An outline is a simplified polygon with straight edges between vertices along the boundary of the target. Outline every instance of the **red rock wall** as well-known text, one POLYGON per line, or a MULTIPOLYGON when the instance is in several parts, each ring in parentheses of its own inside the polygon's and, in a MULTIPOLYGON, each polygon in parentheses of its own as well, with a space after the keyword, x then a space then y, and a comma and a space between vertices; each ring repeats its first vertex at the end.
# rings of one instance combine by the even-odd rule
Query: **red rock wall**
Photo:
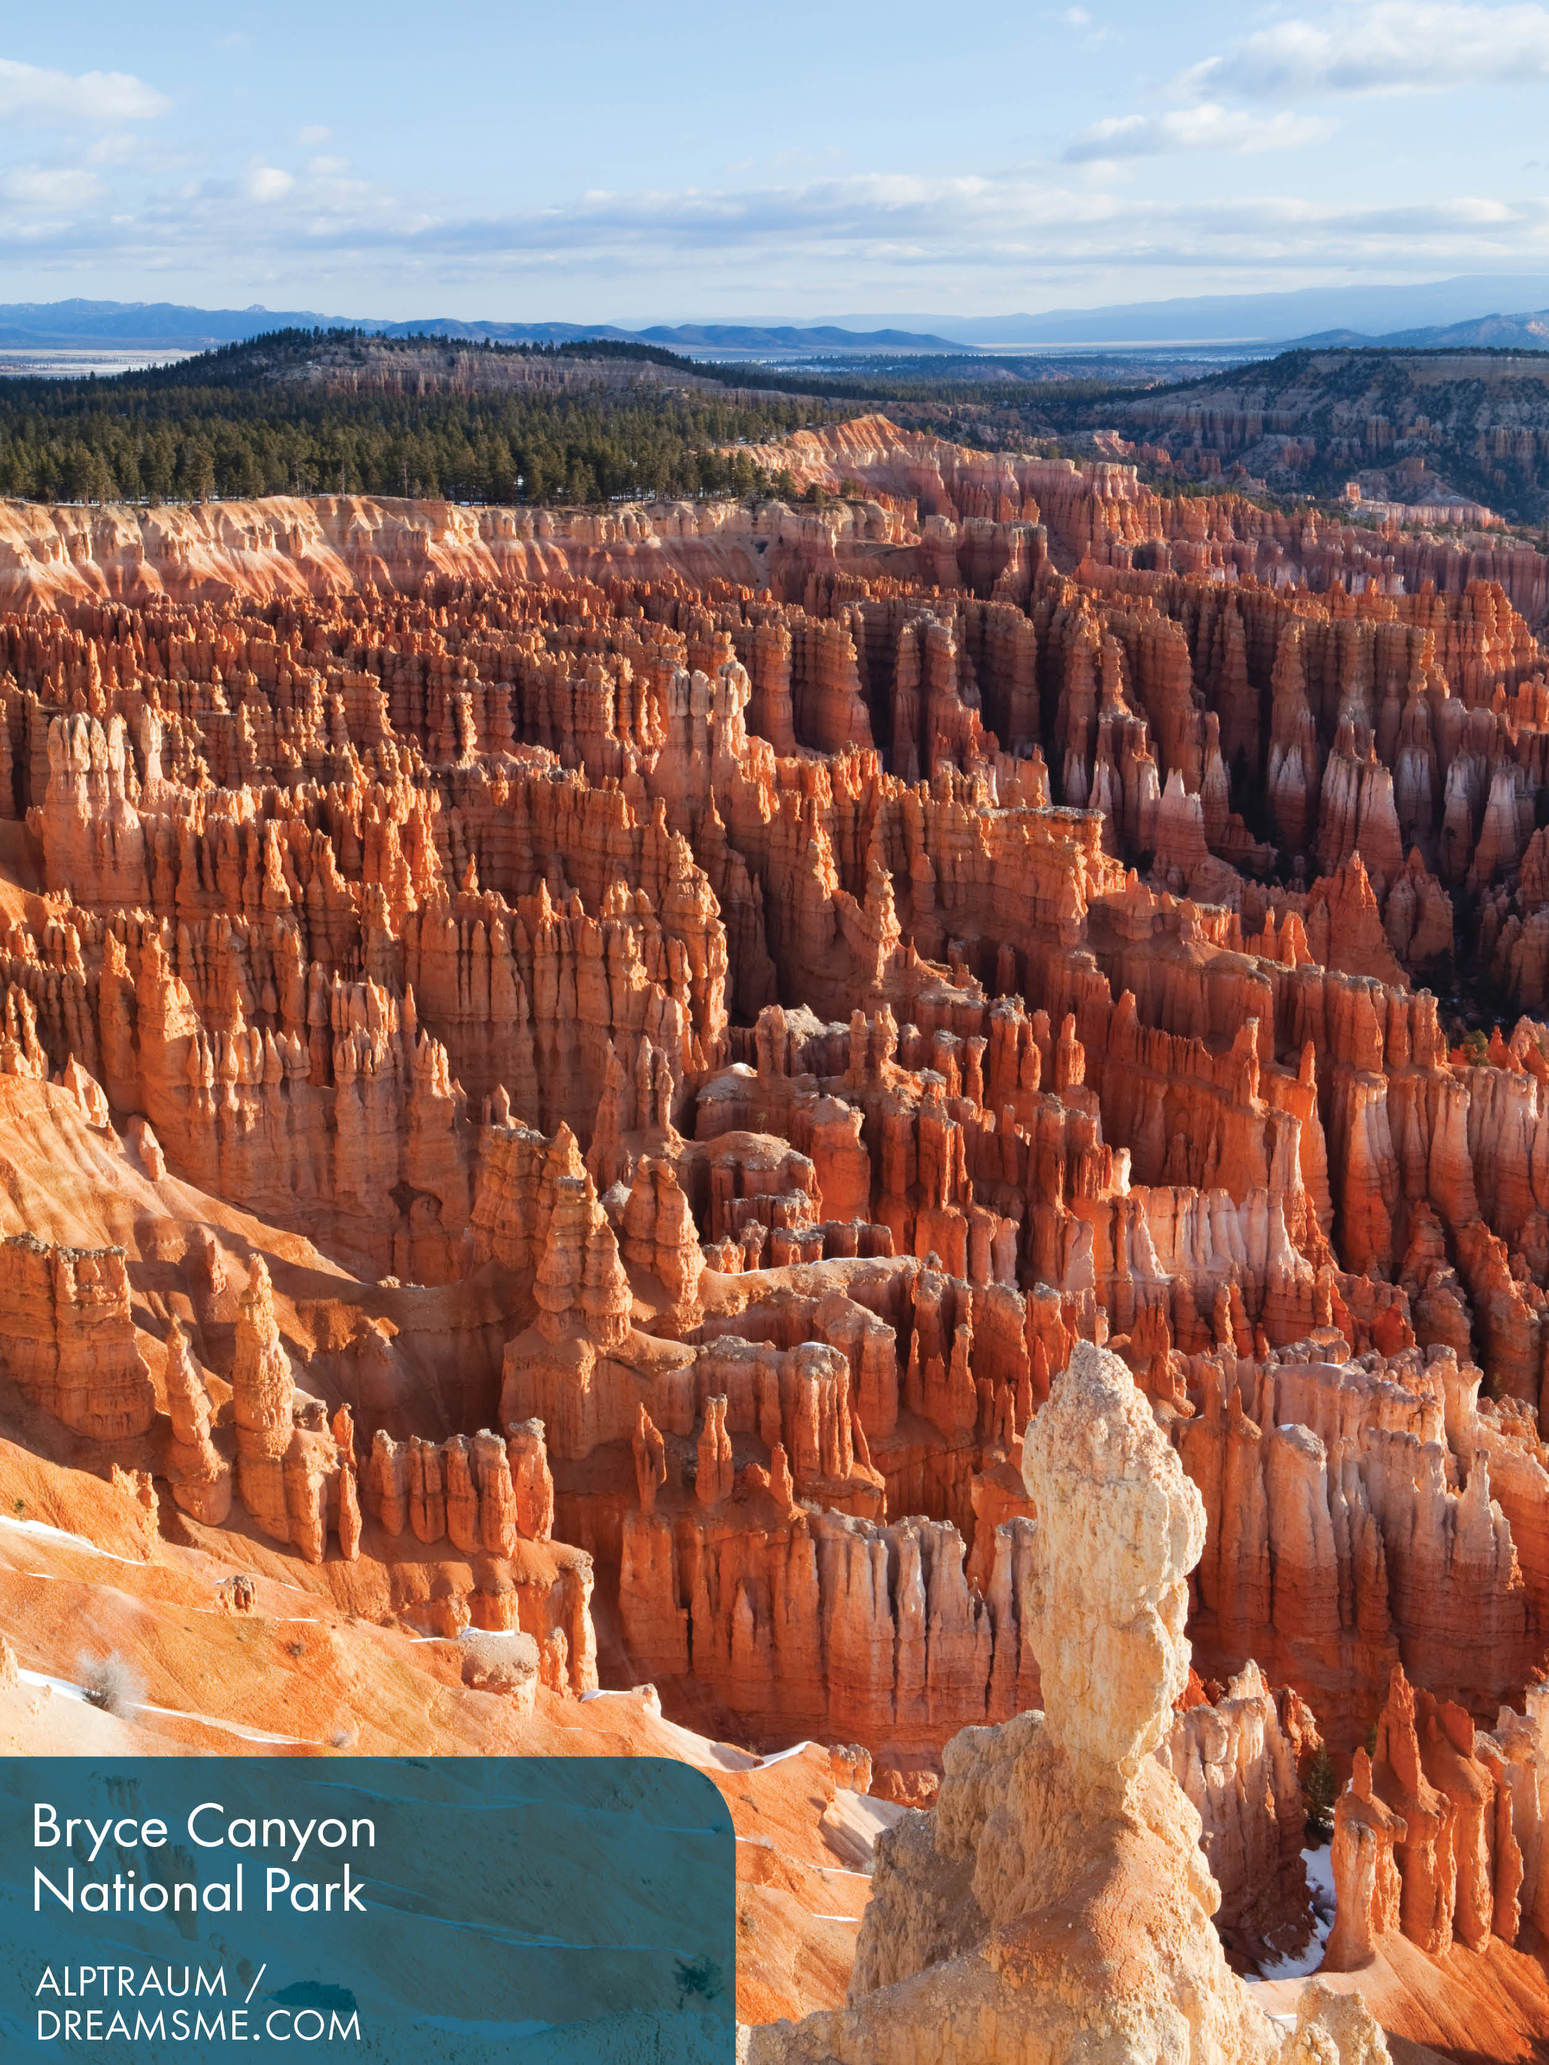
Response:
POLYGON ((149 1371, 136 1341, 129 1303, 129 1280, 122 1249, 87 1250, 53 1245, 26 1234, 0 1242, 0 1364, 13 1383, 34 1403, 75 1433, 108 1442, 130 1439, 149 1428, 157 1406, 149 1371))

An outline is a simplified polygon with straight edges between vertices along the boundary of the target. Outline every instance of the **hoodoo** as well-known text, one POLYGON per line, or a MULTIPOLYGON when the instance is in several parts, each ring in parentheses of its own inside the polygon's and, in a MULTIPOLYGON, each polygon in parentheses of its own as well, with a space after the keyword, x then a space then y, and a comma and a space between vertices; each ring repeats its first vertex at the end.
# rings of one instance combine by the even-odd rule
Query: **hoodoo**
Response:
POLYGON ((931 1813, 912 1813, 882 1839, 846 2008, 754 2032, 751 2065, 1027 2065, 1101 2058, 1122 2065, 1174 2059, 1196 2065, 1267 2065, 1273 2060, 1369 2065, 1388 2056, 1380 2030, 1362 2006, 1308 1986, 1290 2039, 1250 2000, 1210 1923, 1220 1895, 1201 1854, 1199 1815, 1158 1756, 1189 1674, 1187 1582, 1205 1543, 1205 1508, 1121 1359, 1083 1341, 1025 1436, 1022 1473, 1037 1516, 1030 1600, 1044 1706, 995 1729, 968 1729, 946 1744, 941 1792, 931 1813))

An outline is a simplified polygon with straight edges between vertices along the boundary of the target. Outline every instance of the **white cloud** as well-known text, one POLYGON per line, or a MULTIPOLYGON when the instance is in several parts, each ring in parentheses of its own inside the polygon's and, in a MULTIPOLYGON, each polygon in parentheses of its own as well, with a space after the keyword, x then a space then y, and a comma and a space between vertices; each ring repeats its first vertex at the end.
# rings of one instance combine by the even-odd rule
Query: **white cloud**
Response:
POLYGON ((299 129, 297 133, 297 141, 301 148, 308 150, 318 150, 330 140, 332 132, 328 125, 310 124, 299 129))
POLYGON ((1337 93, 1376 94, 1445 89, 1468 84, 1529 84, 1549 81, 1549 11, 1537 4, 1490 6, 1464 4, 1464 0, 1409 4, 1409 0, 1369 0, 1316 20, 1293 18, 1252 33, 1223 54, 1191 67, 1174 85, 1184 95, 1231 93, 1256 98, 1300 98, 1337 93))
POLYGON ((1297 147, 1327 138, 1333 126, 1321 118, 1283 113, 1266 116, 1209 102, 1150 115, 1133 114, 1099 121, 1068 146, 1063 155, 1068 162, 1085 162, 1205 149, 1251 152, 1297 147))
POLYGON ((108 127, 127 121, 147 120, 168 111, 170 100, 131 74, 94 72, 73 75, 63 71, 40 68, 13 60, 0 59, 0 120, 74 127, 108 127))
POLYGON ((172 298, 209 299, 216 279, 230 295, 345 312, 380 313, 387 297, 410 315, 450 292, 486 312, 514 303, 568 313, 703 300, 710 279, 723 306, 765 310, 789 291, 809 306, 848 306, 860 286, 874 306, 924 307, 969 293, 1005 307, 1056 278, 1070 301, 1203 290, 1203 276, 1224 286, 1327 275, 1416 277, 1426 270, 1549 270, 1549 193, 1374 201, 1359 188, 1326 200, 1221 181, 1210 197, 1181 199, 1160 180, 1122 190, 1039 165, 1013 174, 948 178, 881 172, 800 183, 715 189, 590 191, 564 205, 471 218, 321 164, 286 173, 258 161, 239 177, 186 180, 173 176, 91 206, 86 191, 31 174, 26 189, 0 187, 0 253, 64 278, 178 276, 190 289, 172 298))
POLYGON ((1549 80, 1549 9, 1536 3, 1490 7, 1461 0, 1362 0, 1317 19, 1291 18, 1254 32, 1220 55, 1200 61, 1173 79, 1169 93, 1177 105, 1164 112, 1127 114, 1102 120, 1075 138, 1062 155, 1075 163, 1203 149, 1251 152, 1296 147, 1326 139, 1332 127, 1322 115, 1254 114, 1251 106, 1274 100, 1325 103, 1333 96, 1393 94, 1483 84, 1542 83, 1549 80))
POLYGON ((67 168, 17 167, 0 174, 0 197, 36 214, 56 216, 71 214, 98 199, 104 191, 101 181, 87 171, 67 168))
POLYGON ((142 156, 146 147, 140 137, 128 132, 110 131, 93 141, 85 151, 86 162, 94 165, 117 166, 136 163, 142 156))
POLYGON ((248 197, 255 202, 268 203, 280 200, 290 193, 295 184, 294 176, 284 170, 255 162, 244 176, 243 187, 248 197))
POLYGON ((1344 265, 1415 240, 1405 259, 1410 270, 1456 245, 1482 257, 1492 236, 1517 248, 1520 260, 1549 250, 1549 196, 1511 201, 1461 196, 1442 201, 1317 203, 1299 196, 1256 193, 1198 202, 1088 188, 1039 173, 951 178, 877 172, 779 188, 589 191, 567 205, 481 218, 432 214, 362 179, 302 174, 281 191, 254 195, 251 176, 237 187, 212 183, 148 209, 128 234, 187 248, 236 238, 277 255, 306 244, 316 250, 444 268, 448 277, 490 266, 557 270, 596 263, 648 270, 659 263, 813 266, 842 272, 851 261, 927 273, 965 261, 1026 264, 1051 255, 1170 265, 1206 248, 1279 257, 1340 252, 1344 265))

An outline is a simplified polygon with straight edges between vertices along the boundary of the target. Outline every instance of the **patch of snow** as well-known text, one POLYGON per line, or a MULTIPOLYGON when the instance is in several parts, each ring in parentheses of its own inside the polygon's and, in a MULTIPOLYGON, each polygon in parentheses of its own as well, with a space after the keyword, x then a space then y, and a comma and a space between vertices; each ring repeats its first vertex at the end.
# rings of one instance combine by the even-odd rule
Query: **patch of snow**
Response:
POLYGON ((182 1710, 169 1709, 147 1703, 141 1705, 140 1710, 150 1714, 189 1721, 237 1736, 241 1739, 262 1744, 315 1747, 308 1739, 256 1730, 214 1717, 182 1710))
POLYGON ((83 1536, 66 1531, 45 1523, 0 1513, 0 1526, 26 1532, 48 1540, 138 1568, 143 1567, 140 1559, 121 1556, 106 1550, 83 1536))
POLYGON ((1282 1955, 1261 1964, 1258 1975, 1266 1981, 1310 1976, 1321 1966, 1335 1915, 1335 1895, 1330 1845, 1304 1848, 1302 1855, 1311 1896, 1314 1918, 1313 1932, 1305 1948, 1299 1953, 1282 1955))
MULTIPOLYGON (((305 1739, 251 1729, 214 1717, 137 1702, 137 1711, 190 1721, 232 1734, 242 1739, 262 1744, 315 1747, 305 1739)), ((90 1703, 85 1689, 71 1681, 21 1667, 18 1674, 22 1683, 50 1690, 82 1703, 90 1703)))
POLYGON ((758 1768, 769 1768, 802 1753, 804 1750, 823 1747, 809 1740, 805 1740, 786 1749, 757 1759, 758 1768))
POLYGON ((58 1692, 69 1698, 86 1704, 86 1694, 84 1688, 69 1681, 20 1667, 18 1674, 20 1682, 58 1692))
POLYGON ((1326 1844, 1303 1850, 1303 1860, 1315 1908, 1325 1904, 1331 1921, 1336 1899, 1336 1892, 1332 1869, 1331 1845, 1326 1844))

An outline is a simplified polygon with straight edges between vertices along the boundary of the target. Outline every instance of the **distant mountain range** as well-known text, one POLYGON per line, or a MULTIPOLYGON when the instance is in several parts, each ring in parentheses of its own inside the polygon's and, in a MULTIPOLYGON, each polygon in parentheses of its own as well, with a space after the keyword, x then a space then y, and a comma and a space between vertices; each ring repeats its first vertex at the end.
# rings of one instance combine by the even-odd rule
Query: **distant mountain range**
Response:
POLYGON ((1375 336, 1342 329, 1325 332, 1294 340, 1295 346, 1319 348, 1342 347, 1396 349, 1497 349, 1540 352, 1549 351, 1549 309, 1515 314, 1492 314, 1472 321, 1391 332, 1375 336))
MULTIPOLYGON (((986 350, 1204 344, 1271 346, 1343 330, 1371 340, 1385 333, 1481 320, 1488 311, 1549 305, 1549 273, 1465 276, 1417 284, 1320 287, 1245 295, 1215 295, 990 317, 955 318, 937 314, 895 313, 886 319, 986 350)), ((881 318, 843 314, 834 320, 858 327, 881 318)))
POLYGON ((1246 348, 1251 352, 1294 345, 1549 349, 1549 275, 1485 275, 1410 285, 1316 288, 1252 295, 1219 295, 994 317, 956 317, 941 315, 851 316, 824 323, 691 323, 631 328, 603 323, 473 321, 440 315, 401 321, 262 307, 212 310, 177 304, 83 300, 0 305, 0 348, 12 350, 202 350, 283 328, 355 328, 393 337, 424 333, 476 341, 549 344, 597 339, 654 344, 691 356, 725 358, 844 354, 1056 351, 1154 347, 1164 354, 1192 345, 1246 348), (1540 311, 1514 315, 1487 312, 1512 308, 1540 311))
POLYGON ((270 310, 257 304, 242 310, 210 310, 169 303, 131 303, 75 299, 43 304, 0 304, 0 349, 64 349, 203 350, 284 328, 352 328, 398 337, 424 333, 476 341, 549 344, 597 339, 655 344, 690 355, 904 351, 909 352, 959 352, 962 346, 943 337, 886 327, 860 333, 835 326, 659 325, 635 331, 607 324, 509 323, 428 317, 399 322, 298 310, 270 310))

